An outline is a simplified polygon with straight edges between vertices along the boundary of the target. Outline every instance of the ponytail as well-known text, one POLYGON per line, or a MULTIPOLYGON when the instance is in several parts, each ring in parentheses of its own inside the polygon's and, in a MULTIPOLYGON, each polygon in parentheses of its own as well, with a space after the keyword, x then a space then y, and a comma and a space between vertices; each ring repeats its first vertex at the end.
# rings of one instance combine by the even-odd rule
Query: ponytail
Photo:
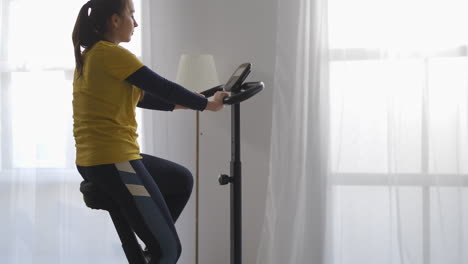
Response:
MULTIPOLYGON (((74 52, 75 58, 76 68, 78 72, 78 76, 82 76, 83 66, 83 59, 81 50, 81 46, 84 46, 85 48, 89 48, 88 44, 91 44, 91 39, 98 39, 91 27, 88 15, 89 10, 91 7, 91 1, 88 1, 81 9, 77 18, 74 29, 72 34, 72 38, 74 47, 74 52)), ((96 40, 92 45, 97 42, 96 40)))
POLYGON ((72 39, 74 48, 75 62, 78 78, 83 75, 83 69, 84 61, 81 48, 87 50, 91 49, 93 45, 102 40, 105 40, 104 35, 107 30, 107 23, 113 14, 121 14, 123 10, 127 7, 127 0, 91 0, 84 4, 79 12, 72 35, 72 39))

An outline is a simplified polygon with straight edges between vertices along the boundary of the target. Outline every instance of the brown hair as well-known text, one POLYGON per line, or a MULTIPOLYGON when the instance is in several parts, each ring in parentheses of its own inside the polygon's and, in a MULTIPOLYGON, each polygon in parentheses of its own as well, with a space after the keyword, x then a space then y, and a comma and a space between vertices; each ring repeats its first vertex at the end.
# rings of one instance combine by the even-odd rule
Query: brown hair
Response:
POLYGON ((73 30, 72 37, 74 47, 75 61, 78 74, 78 78, 82 76, 83 72, 83 57, 81 49, 89 50, 93 45, 99 41, 104 40, 104 35, 107 30, 107 23, 113 14, 121 14, 127 6, 128 0, 91 0, 84 4, 79 13, 73 30))

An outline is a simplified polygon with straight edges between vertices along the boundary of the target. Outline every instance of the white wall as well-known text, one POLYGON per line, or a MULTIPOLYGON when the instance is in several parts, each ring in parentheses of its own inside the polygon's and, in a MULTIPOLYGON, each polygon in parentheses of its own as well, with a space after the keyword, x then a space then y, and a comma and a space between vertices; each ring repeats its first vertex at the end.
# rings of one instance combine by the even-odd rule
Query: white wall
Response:
MULTIPOLYGON (((275 58, 276 0, 207 0, 187 1, 179 0, 163 1, 151 1, 150 14, 151 18, 152 50, 152 68, 169 79, 175 80, 178 61, 181 54, 209 53, 214 55, 220 80, 223 84, 239 64, 246 62, 253 62, 253 71, 247 81, 263 81, 266 85, 265 91, 241 105, 241 124, 243 179, 243 264, 255 263, 263 219, 268 173, 269 148, 270 144, 272 87, 275 58)), ((218 113, 207 112, 201 113, 200 184, 200 240, 199 263, 210 264, 229 263, 229 186, 219 186, 217 181, 218 173, 229 173, 230 151, 230 106, 218 113)), ((145 133, 153 135, 151 139, 154 146, 149 152, 181 163, 195 172, 195 111, 176 111, 172 113, 144 113, 152 116, 153 130, 149 123, 145 123, 145 133)), ((194 263, 194 228, 194 194, 192 198, 177 225, 183 244, 183 255, 179 263, 187 264, 194 263)))

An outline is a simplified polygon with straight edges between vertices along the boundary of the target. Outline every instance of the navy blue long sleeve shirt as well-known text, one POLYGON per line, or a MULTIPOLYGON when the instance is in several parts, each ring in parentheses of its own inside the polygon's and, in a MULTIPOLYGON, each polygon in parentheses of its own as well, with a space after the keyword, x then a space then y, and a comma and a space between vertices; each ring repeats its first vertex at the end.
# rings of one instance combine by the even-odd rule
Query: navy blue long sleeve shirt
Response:
POLYGON ((144 66, 129 76, 126 80, 133 85, 145 91, 143 99, 139 102, 137 106, 142 108, 149 109, 167 111, 173 111, 176 104, 195 110, 203 111, 206 107, 208 102, 206 98, 191 91, 179 85, 164 78, 145 66, 144 66))

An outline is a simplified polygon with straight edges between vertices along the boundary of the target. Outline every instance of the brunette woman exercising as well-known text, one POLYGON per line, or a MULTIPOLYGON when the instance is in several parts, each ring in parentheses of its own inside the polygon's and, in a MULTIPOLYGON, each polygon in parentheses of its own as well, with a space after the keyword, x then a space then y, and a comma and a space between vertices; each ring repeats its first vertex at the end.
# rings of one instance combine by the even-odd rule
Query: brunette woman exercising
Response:
POLYGON ((181 245, 174 224, 188 201, 192 190, 193 178, 189 170, 182 166, 173 162, 141 153, 137 141, 135 110, 137 106, 148 109, 167 111, 178 109, 185 109, 217 111, 223 109, 223 100, 228 94, 224 92, 218 92, 211 101, 176 84, 163 78, 144 65, 133 53, 118 45, 122 42, 130 42, 134 29, 138 25, 133 16, 134 8, 132 0, 91 0, 81 8, 73 32, 73 40, 76 63, 73 86, 73 102, 74 134, 76 145, 76 163, 78 171, 86 181, 90 181, 114 200, 135 232, 145 244, 152 258, 151 263, 176 263, 181 253, 181 245))

